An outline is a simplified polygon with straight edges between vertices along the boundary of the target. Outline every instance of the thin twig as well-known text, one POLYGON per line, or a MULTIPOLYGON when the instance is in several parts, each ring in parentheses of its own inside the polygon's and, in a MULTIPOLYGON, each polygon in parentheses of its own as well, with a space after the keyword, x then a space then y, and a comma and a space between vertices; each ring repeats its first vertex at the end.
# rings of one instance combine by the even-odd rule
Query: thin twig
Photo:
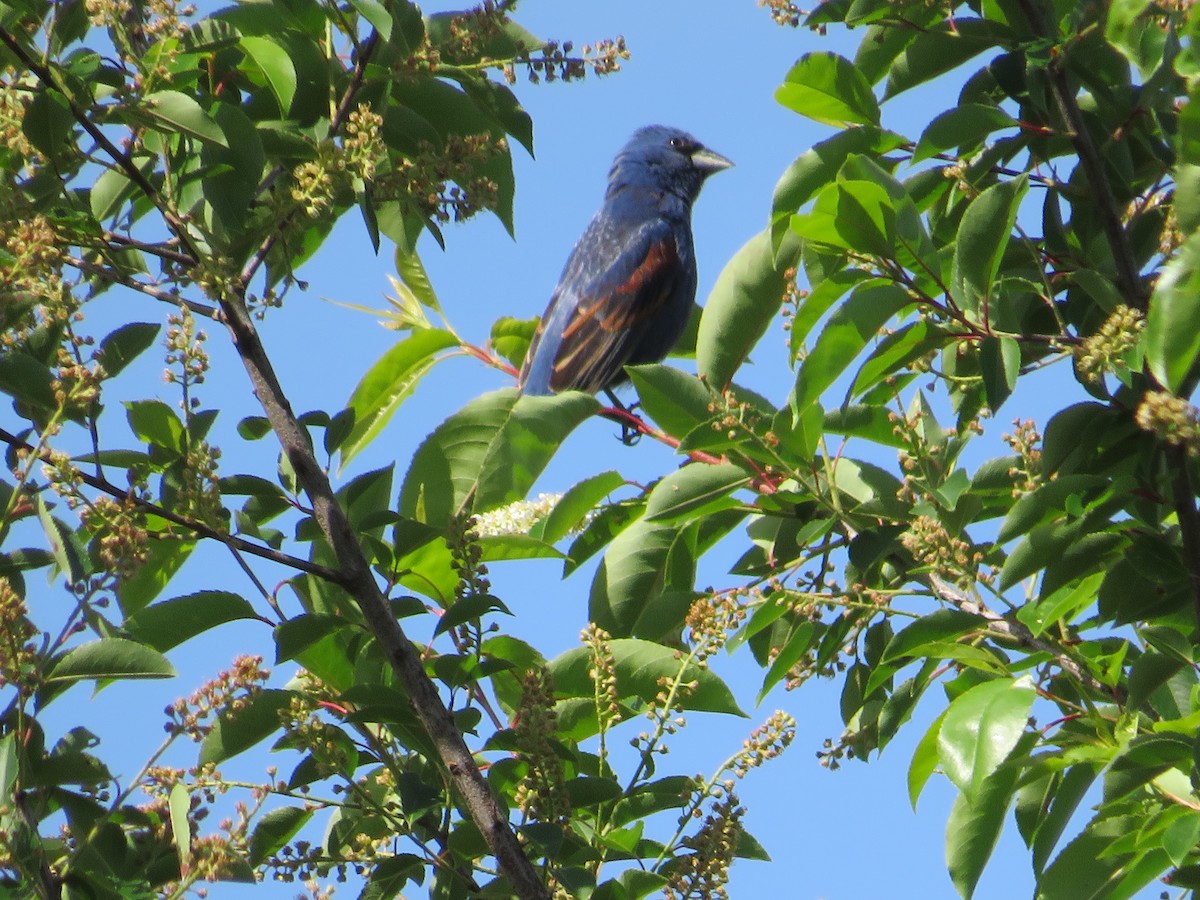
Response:
POLYGON ((153 285, 147 284, 117 271, 93 264, 73 256, 67 255, 62 258, 67 265, 97 278, 118 284, 157 300, 177 306, 183 305, 195 314, 211 319, 215 318, 217 309, 184 297, 176 292, 164 290, 153 285))
POLYGON ((989 631, 1006 636, 1028 651, 1051 655, 1060 668, 1087 689, 1120 700, 1123 692, 1109 687, 1101 682, 1055 644, 1037 637, 1021 622, 1007 618, 995 612, 984 604, 972 599, 956 587, 933 572, 927 576, 931 587, 938 596, 960 610, 980 617, 988 621, 989 631))
POLYGON ((182 265, 189 266, 194 264, 194 260, 172 248, 159 244, 148 243, 108 231, 101 236, 103 242, 118 244, 125 248, 140 251, 182 265))
MULTIPOLYGON (((331 120, 328 132, 330 136, 336 135, 349 114, 352 105, 364 81, 367 66, 379 43, 378 31, 373 30, 363 43, 356 59, 350 81, 331 120)), ((258 249, 244 267, 239 280, 244 292, 282 236, 291 219, 291 213, 282 217, 275 227, 261 243, 258 249)), ((281 174, 282 169, 278 167, 263 182, 269 184, 281 174)))
MULTIPOLYGON (((1143 311, 1147 309, 1148 297, 1129 237, 1122 222, 1118 205, 1105 171, 1104 162, 1088 130, 1080 107, 1063 69, 1064 57, 1060 53, 1047 67, 1048 83, 1068 131, 1066 135, 1074 146, 1095 201, 1095 207, 1116 265, 1118 287, 1133 307, 1143 311)), ((1049 40, 1056 40, 1057 36, 1050 28, 1036 0, 1017 0, 1035 34, 1049 40)))
POLYGON ((122 170, 134 185, 153 201, 186 252, 189 265, 195 265, 200 256, 192 242, 183 221, 171 210, 163 207, 159 202, 159 192, 128 155, 120 151, 96 124, 89 117, 88 112, 79 106, 75 100, 57 80, 52 70, 34 60, 16 38, 6 29, 0 28, 0 40, 43 85, 59 93, 67 103, 74 119, 122 170))
MULTIPOLYGON (((187 518, 151 502, 138 497, 127 488, 122 488, 102 477, 79 470, 78 475, 84 483, 115 498, 129 499, 143 512, 156 516, 188 530, 198 537, 218 541, 231 549, 261 558, 311 574, 335 584, 342 585, 345 579, 341 572, 305 560, 215 529, 201 522, 187 518)), ((38 451, 35 447, 0 428, 0 439, 11 446, 29 452, 37 452, 38 458, 49 461, 51 453, 47 450, 38 451)))

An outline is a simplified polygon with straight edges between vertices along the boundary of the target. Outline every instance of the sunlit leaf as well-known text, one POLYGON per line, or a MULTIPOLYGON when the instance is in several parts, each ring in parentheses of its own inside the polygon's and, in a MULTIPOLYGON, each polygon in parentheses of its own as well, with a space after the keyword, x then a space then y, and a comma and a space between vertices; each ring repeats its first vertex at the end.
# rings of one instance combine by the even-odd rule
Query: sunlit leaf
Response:
POLYGON ((124 679, 167 678, 175 676, 175 671, 165 657, 155 650, 140 643, 122 638, 110 637, 88 642, 70 650, 59 660, 47 677, 49 681, 62 681, 124 679))
POLYGON ((1013 749, 1025 730, 1036 693, 1029 678, 1016 679, 997 679, 980 684, 953 700, 938 734, 938 757, 945 774, 965 796, 969 802, 976 802, 986 782, 1013 749))
POLYGON ((575 391, 545 398, 519 395, 515 390, 507 389, 482 395, 446 420, 422 443, 405 478, 400 497, 400 514, 434 524, 444 524, 453 513, 465 509, 484 511, 525 497, 535 480, 567 435, 598 408, 596 399, 575 391))
POLYGON ((790 70, 783 85, 778 88, 775 95, 778 102, 788 108, 820 123, 837 126, 856 125, 878 125, 880 113, 878 104, 867 81, 847 59, 832 53, 819 52, 806 54, 790 70))

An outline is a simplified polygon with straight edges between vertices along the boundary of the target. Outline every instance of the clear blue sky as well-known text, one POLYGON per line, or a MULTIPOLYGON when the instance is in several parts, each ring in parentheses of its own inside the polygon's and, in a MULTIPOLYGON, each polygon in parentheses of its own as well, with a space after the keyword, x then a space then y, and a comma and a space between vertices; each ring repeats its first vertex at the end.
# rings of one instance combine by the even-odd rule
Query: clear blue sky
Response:
MULTIPOLYGON (((517 85, 517 94, 534 119, 536 160, 516 149, 516 241, 493 218, 447 229, 447 253, 425 240, 423 255, 450 319, 464 335, 482 342, 494 317, 540 315, 570 248, 599 203, 611 157, 635 128, 652 122, 681 126, 737 164, 707 183, 694 216, 701 299, 728 258, 766 223, 773 185, 791 159, 831 132, 776 105, 771 95, 796 57, 817 49, 851 54, 862 32, 827 36, 778 28, 754 0, 567 3, 525 0, 515 18, 538 36, 585 43, 623 33, 634 56, 619 74, 578 84, 517 85)), ((791 695, 776 690, 757 711, 751 707, 763 673, 748 658, 722 661, 750 720, 716 720, 694 715, 666 763, 673 771, 706 773, 738 747, 746 733, 779 706, 799 721, 796 742, 782 758, 749 776, 739 791, 749 809, 746 824, 775 858, 772 864, 742 862, 734 867, 731 897, 932 898, 956 896, 944 866, 944 825, 954 793, 940 776, 931 782, 915 815, 908 805, 905 776, 913 748, 938 704, 927 704, 881 757, 830 773, 816 763, 822 740, 841 734, 836 685, 812 682, 791 695)), ((374 256, 359 217, 351 212, 316 259, 299 274, 311 284, 268 315, 261 329, 296 410, 341 408, 364 369, 396 339, 371 318, 321 299, 382 307, 391 253, 374 256)), ((161 706, 210 677, 236 654, 271 646, 265 627, 248 624, 223 628, 171 655, 182 676, 174 681, 108 689, 89 705, 87 724, 107 743, 139 753, 161 740, 161 706)), ((585 621, 590 568, 560 583, 558 563, 544 562, 494 565, 496 591, 518 616, 507 626, 551 656, 572 646, 585 621)), ((507 383, 505 377, 465 358, 437 369, 348 475, 397 461, 401 473, 419 442, 443 416, 476 395, 507 383)), ((668 449, 646 441, 627 449, 613 439, 614 425, 598 419, 580 427, 534 490, 560 491, 602 468, 617 468, 631 480, 650 480, 678 464, 668 449)), ((204 404, 224 409, 213 436, 228 443, 223 475, 271 464, 276 450, 269 440, 237 449, 233 428, 239 418, 257 411, 241 369, 215 333, 208 344, 226 371, 201 389, 204 404)), ((1011 823, 975 896, 985 900, 1030 896, 1033 884, 1026 853, 1011 823)), ((782 404, 790 383, 778 327, 764 339, 743 382, 782 404)), ((226 554, 204 547, 189 564, 173 594, 214 586, 252 594, 226 554)), ((954 103, 955 87, 885 107, 885 123, 915 138, 933 112, 954 103)), ((211 897, 294 897, 297 886, 217 887, 211 897)), ((109 302, 116 319, 158 318, 162 311, 114 294, 109 302)), ((272 759, 261 750, 222 769, 257 781, 272 759)), ((1019 412, 1044 424, 1047 409, 1031 394, 1011 399, 1002 421, 1019 412)), ((726 587, 732 550, 705 563, 700 583, 726 587)), ((161 363, 139 367, 140 378, 156 378, 161 363)), ((1001 454, 997 422, 987 455, 1001 454)), ((130 397, 143 395, 145 381, 128 387, 130 397)), ((426 13, 453 7, 428 2, 426 13)), ((129 755, 129 777, 140 759, 129 755)))

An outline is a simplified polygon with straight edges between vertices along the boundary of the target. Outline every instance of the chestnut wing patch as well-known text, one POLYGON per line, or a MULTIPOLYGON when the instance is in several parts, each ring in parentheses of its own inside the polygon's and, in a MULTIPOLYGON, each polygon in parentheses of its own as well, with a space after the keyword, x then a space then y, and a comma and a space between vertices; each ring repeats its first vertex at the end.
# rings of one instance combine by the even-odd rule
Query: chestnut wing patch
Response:
POLYGON ((614 266, 579 298, 575 314, 564 330, 554 361, 550 384, 555 391, 573 387, 588 392, 598 392, 620 378, 622 366, 627 362, 636 345, 640 329, 652 326, 653 319, 667 303, 679 280, 680 266, 676 243, 672 235, 667 235, 648 245, 639 259, 628 259, 633 266, 614 266))

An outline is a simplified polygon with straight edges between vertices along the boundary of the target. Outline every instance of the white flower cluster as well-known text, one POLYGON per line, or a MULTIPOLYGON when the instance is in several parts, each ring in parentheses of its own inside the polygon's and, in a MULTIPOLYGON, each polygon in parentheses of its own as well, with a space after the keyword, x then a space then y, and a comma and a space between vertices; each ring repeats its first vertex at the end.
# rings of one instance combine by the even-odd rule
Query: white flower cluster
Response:
POLYGON ((541 493, 533 500, 523 500, 477 515, 474 530, 480 537, 488 537, 521 534, 527 534, 536 522, 550 513, 563 495, 541 493))

